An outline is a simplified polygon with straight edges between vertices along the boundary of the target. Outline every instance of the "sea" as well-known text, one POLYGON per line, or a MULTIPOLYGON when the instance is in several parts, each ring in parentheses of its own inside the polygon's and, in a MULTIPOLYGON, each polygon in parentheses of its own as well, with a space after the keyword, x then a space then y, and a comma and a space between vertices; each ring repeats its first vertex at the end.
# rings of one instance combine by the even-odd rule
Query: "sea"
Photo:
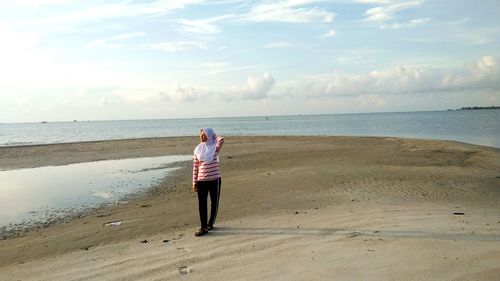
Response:
POLYGON ((220 135, 303 135, 342 136, 382 136, 456 141, 500 148, 500 109, 485 109, 481 110, 459 110, 411 112, 344 114, 276 116, 240 117, 142 120, 94 121, 51 122, 25 123, 0 123, 0 146, 13 146, 122 139, 181 136, 195 136, 199 134, 200 128, 211 127, 220 135))

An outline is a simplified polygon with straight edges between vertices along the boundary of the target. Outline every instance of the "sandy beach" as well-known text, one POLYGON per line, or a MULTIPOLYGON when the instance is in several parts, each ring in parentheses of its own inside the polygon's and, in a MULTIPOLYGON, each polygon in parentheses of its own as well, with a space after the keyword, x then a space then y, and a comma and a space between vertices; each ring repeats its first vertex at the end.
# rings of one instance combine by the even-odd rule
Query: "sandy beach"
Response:
MULTIPOLYGON (((90 214, 62 223, 21 233, 18 237, 0 240, 0 280, 500 280, 500 149, 455 142, 393 138, 359 137, 242 137, 226 136, 221 158, 222 184, 221 204, 216 229, 203 237, 192 236, 198 226, 197 199, 191 188, 191 162, 182 162, 182 167, 143 195, 124 204, 96 210, 90 214), (122 221, 121 226, 111 227, 103 224, 112 221, 122 221)), ((198 141, 197 137, 175 137, 0 148, 0 170, 76 163, 101 160, 171 155, 190 155, 198 141)))

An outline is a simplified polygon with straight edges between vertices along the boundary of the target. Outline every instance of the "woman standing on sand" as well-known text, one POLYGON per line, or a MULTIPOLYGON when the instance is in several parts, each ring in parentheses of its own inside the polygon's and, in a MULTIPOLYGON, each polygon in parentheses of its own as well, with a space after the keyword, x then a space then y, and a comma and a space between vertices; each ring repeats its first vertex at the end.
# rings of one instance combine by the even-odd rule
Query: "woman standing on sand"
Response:
POLYGON ((224 142, 223 137, 217 137, 213 129, 209 128, 200 129, 200 135, 201 143, 194 149, 193 168, 193 191, 198 192, 199 212, 201 227, 195 234, 195 236, 201 236, 205 234, 210 230, 213 229, 217 214, 220 196, 221 178, 219 167, 219 159, 218 154, 224 142), (208 194, 210 194, 211 207, 210 218, 207 224, 207 204, 208 194))

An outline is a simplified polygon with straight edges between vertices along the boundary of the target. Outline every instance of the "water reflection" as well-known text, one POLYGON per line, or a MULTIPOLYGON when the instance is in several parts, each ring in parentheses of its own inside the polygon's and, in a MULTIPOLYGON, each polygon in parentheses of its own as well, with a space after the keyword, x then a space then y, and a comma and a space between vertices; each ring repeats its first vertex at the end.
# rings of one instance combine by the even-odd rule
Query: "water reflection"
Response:
POLYGON ((19 223, 23 221, 43 221, 54 217, 63 215, 68 212, 74 212, 104 203, 112 203, 122 199, 125 195, 146 189, 165 177, 168 173, 176 169, 169 165, 175 162, 190 160, 192 156, 164 156, 162 157, 155 157, 101 161, 73 164, 65 166, 53 166, 5 171, 0 171, 0 205, 3 209, 0 213, 0 227, 19 223))

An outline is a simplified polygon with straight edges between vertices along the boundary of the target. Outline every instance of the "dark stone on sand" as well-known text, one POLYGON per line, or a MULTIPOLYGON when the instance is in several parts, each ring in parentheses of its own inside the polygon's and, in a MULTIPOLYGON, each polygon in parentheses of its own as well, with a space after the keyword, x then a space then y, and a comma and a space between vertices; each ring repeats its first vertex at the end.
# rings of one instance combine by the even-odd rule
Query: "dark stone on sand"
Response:
POLYGON ((141 243, 148 243, 148 240, 142 240, 141 243))
POLYGON ((452 214, 457 215, 463 215, 466 213, 460 212, 455 212, 452 214))

